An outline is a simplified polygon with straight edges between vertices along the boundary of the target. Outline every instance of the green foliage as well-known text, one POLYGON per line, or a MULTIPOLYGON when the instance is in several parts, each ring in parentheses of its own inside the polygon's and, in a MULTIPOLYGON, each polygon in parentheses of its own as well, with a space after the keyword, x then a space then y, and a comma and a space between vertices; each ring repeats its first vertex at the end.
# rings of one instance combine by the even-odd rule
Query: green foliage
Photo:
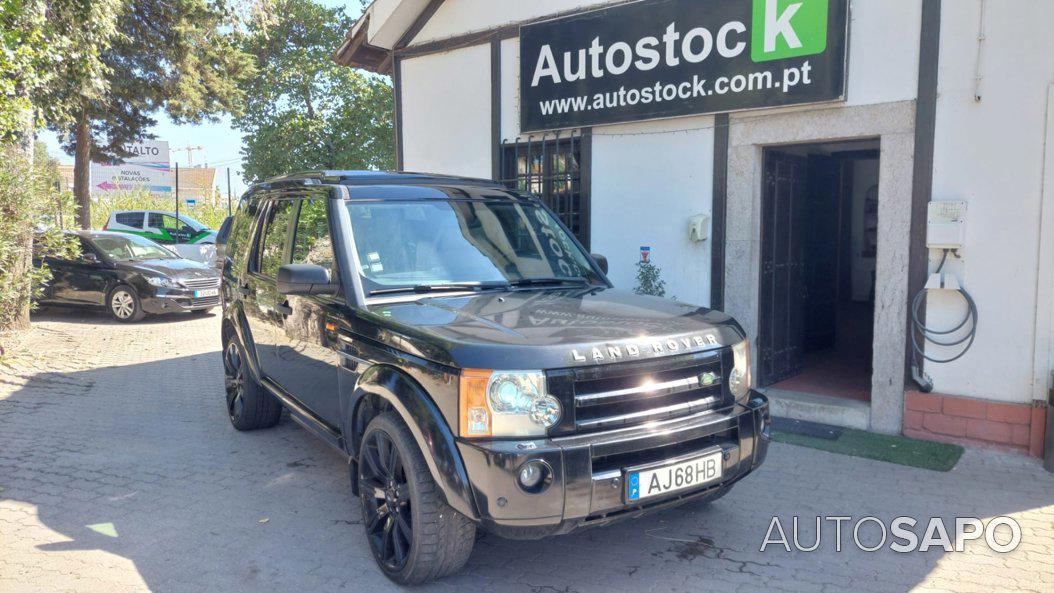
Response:
POLYGON ((638 294, 662 297, 666 297, 665 282, 661 278, 661 268, 648 261, 640 260, 637 265, 637 285, 633 291, 638 294))
MULTIPOLYGON (((223 0, 123 0, 118 16, 119 30, 100 51, 100 60, 107 74, 107 87, 88 100, 65 93, 57 93, 56 99, 63 103, 76 102, 82 106, 90 125, 91 156, 94 161, 112 161, 128 156, 123 147, 148 137, 148 129, 157 123, 153 116, 161 109, 177 123, 197 123, 214 120, 219 113, 239 113, 245 96, 240 83, 253 74, 251 58, 241 50, 241 35, 232 25, 237 19, 232 7, 223 0)), ((64 148, 72 154, 76 140, 74 127, 60 124, 53 126, 64 141, 64 148)))
POLYGON ((100 53, 115 33, 116 17, 123 0, 0 0, 0 142, 7 144, 25 132, 24 121, 35 119, 57 125, 71 121, 71 113, 84 99, 97 96, 105 89, 109 73, 100 58, 100 53))
MULTIPOLYGON (((112 212, 126 210, 155 210, 175 212, 175 199, 158 197, 144 190, 121 192, 111 192, 92 198, 91 228, 100 229, 106 224, 112 212)), ((226 199, 221 199, 215 205, 204 199, 194 206, 180 205, 180 214, 189 216, 213 229, 217 229, 227 216, 226 199)), ((71 198, 63 204, 62 219, 68 228, 72 227, 76 208, 75 204, 71 198)))
POLYGON ((388 79, 343 67, 333 62, 332 54, 354 22, 340 9, 328 9, 310 0, 273 0, 274 20, 255 19, 250 22, 245 48, 255 58, 256 74, 246 87, 249 100, 242 115, 234 119, 234 126, 244 133, 244 174, 249 181, 257 181, 278 175, 305 169, 390 169, 395 167, 393 128, 393 93, 388 79))
POLYGON ((9 146, 0 153, 0 331, 25 326, 32 297, 36 294, 51 277, 47 267, 36 269, 32 267, 31 257, 34 251, 40 256, 69 254, 71 247, 69 239, 54 226, 45 224, 52 218, 58 207, 57 193, 52 184, 54 165, 42 145, 37 145, 36 157, 31 161, 23 151, 9 146))

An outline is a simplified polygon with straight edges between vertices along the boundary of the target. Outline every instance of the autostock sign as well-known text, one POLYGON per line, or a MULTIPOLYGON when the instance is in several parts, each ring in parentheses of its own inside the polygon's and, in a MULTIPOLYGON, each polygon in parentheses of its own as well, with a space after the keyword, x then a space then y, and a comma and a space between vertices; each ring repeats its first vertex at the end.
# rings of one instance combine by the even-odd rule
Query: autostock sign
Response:
POLYGON ((838 100, 844 97, 847 36, 848 0, 645 0, 524 26, 521 30, 521 129, 526 132, 838 100))

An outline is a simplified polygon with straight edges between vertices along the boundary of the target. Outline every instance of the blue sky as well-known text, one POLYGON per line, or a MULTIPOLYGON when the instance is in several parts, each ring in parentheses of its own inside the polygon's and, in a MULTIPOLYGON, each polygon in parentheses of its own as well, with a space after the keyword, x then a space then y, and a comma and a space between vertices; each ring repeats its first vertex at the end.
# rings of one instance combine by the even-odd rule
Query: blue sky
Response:
MULTIPOLYGON (((193 165, 207 164, 217 167, 217 182, 225 194, 226 169, 230 167, 234 194, 238 195, 247 187, 241 176, 240 165, 241 133, 231 128, 229 118, 222 118, 219 122, 199 125, 176 125, 160 113, 156 118, 159 123, 150 130, 160 140, 167 140, 170 144, 172 162, 184 167, 189 165, 188 152, 177 150, 188 146, 195 147, 200 146, 204 149, 192 151, 193 165)), ((73 158, 60 149, 57 138, 53 133, 45 131, 40 134, 40 139, 46 143, 50 154, 58 158, 61 163, 72 164, 73 158)), ((356 0, 318 0, 322 4, 329 7, 344 7, 349 14, 358 15, 361 9, 360 3, 356 0)))

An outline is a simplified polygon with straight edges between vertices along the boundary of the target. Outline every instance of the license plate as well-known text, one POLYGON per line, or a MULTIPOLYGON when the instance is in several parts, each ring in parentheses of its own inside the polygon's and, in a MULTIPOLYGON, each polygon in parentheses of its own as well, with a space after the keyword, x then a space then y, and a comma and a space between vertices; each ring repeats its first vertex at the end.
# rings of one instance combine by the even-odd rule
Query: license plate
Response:
POLYGON ((717 451, 693 459, 652 469, 628 471, 626 496, 628 503, 660 495, 696 487, 718 480, 722 477, 722 451, 717 451))
POLYGON ((194 290, 194 298, 214 297, 219 295, 219 289, 194 290))

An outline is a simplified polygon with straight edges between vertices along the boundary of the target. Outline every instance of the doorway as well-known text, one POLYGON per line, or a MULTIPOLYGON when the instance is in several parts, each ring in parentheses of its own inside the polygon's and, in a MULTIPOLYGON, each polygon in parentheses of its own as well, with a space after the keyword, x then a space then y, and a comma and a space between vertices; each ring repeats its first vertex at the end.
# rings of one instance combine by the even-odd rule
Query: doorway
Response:
POLYGON ((761 268, 759 304, 758 361, 759 386, 850 399, 869 403, 871 398, 876 267, 878 245, 879 139, 776 147, 764 149, 761 201, 761 268))

